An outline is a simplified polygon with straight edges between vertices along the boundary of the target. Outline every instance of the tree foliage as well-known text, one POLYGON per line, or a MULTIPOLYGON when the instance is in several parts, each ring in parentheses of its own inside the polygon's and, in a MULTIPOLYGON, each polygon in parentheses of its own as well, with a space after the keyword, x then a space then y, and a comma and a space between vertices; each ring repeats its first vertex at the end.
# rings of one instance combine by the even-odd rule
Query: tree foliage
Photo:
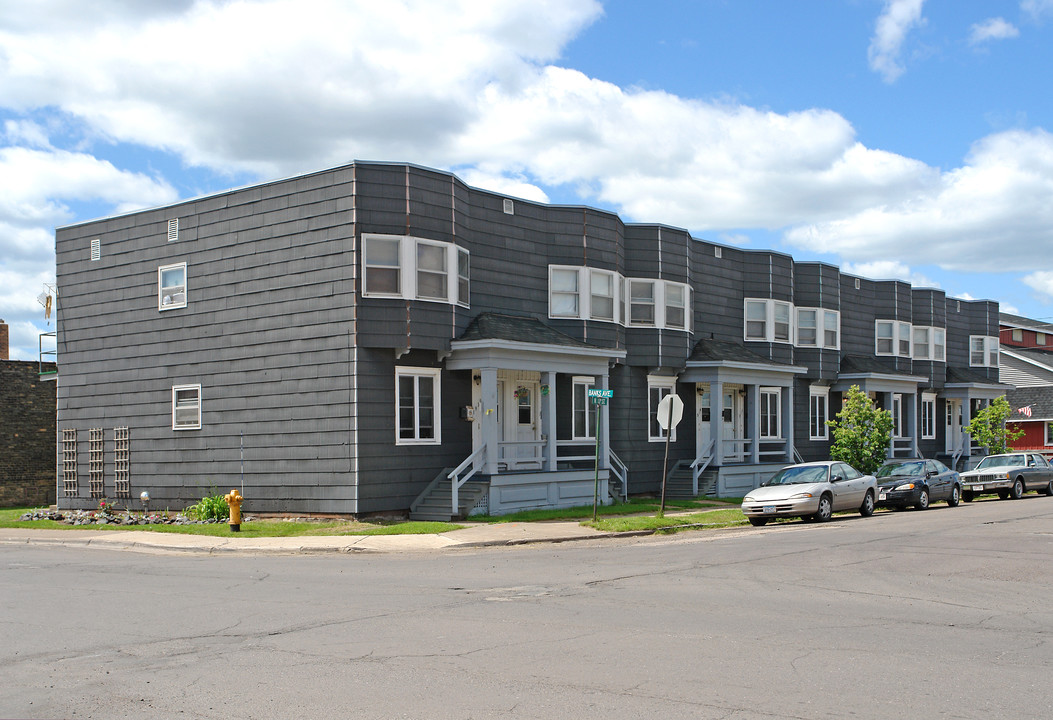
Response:
POLYGON ((890 411, 878 409, 867 395, 854 384, 845 395, 842 408, 833 420, 826 422, 832 428, 833 438, 830 454, 832 459, 845 462, 865 474, 873 474, 887 458, 894 423, 890 411))
POLYGON ((1005 396, 1001 396, 992 402, 985 408, 979 411, 972 419, 965 429, 977 444, 987 448, 990 454, 1001 454, 1009 451, 1009 444, 1023 435, 1024 430, 1010 430, 1006 425, 1006 421, 1013 411, 1005 396))

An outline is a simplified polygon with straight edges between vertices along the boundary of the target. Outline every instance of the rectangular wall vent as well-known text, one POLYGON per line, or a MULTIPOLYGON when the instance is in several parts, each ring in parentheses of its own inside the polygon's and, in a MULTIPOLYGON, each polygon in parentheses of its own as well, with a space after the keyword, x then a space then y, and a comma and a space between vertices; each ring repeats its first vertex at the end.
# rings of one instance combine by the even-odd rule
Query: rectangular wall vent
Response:
POLYGON ((514 204, 513 200, 509 199, 504 199, 503 204, 503 210, 505 214, 514 214, 514 204))
POLYGON ((178 235, 179 223, 178 218, 168 220, 168 242, 173 242, 178 240, 178 235))
POLYGON ((90 253, 90 257, 91 261, 96 261, 100 260, 101 256, 101 238, 96 238, 91 240, 90 253))
POLYGON ((722 248, 720 247, 715 246, 714 249, 714 254, 715 258, 722 258, 722 248))

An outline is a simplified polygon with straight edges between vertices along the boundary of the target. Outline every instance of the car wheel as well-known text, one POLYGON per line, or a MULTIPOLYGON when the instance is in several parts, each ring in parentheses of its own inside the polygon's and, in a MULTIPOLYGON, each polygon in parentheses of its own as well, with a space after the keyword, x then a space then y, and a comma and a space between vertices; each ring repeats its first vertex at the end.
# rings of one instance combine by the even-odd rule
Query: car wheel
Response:
POLYGON ((961 493, 959 486, 955 484, 952 488, 951 492, 947 500, 947 505, 950 507, 957 507, 959 504, 961 493))
POLYGON ((927 488, 923 488, 914 507, 919 510, 924 510, 928 509, 929 505, 929 493, 927 488))
POLYGON ((1010 497, 1015 500, 1021 498, 1025 491, 1023 480, 1018 477, 1014 482, 1010 492, 1010 497))
POLYGON ((1050 481, 1046 487, 1043 491, 1045 495, 1049 496, 1053 496, 1053 481, 1050 481))
POLYGON ((811 518, 818 522, 826 522, 832 517, 832 501, 829 495, 823 494, 820 499, 817 512, 811 518))
POLYGON ((861 516, 865 517, 869 517, 874 514, 875 506, 874 496, 872 492, 868 491, 859 510, 861 516))
POLYGON ((749 521, 752 526, 759 527, 766 525, 770 520, 767 518, 750 517, 749 521))
POLYGON ((973 501, 974 496, 972 491, 963 491, 962 496, 962 500, 967 503, 969 503, 973 501))

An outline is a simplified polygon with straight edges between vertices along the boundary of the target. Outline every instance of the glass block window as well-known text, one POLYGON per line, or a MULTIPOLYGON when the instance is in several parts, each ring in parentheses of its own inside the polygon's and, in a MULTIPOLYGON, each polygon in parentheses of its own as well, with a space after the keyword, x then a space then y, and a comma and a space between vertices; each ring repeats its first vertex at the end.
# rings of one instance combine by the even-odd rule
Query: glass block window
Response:
POLYGON ((114 428, 114 455, 115 477, 115 496, 119 498, 130 498, 129 450, 129 427, 114 428))
POLYGON ((62 429, 62 470, 63 492, 65 497, 73 497, 77 495, 78 488, 77 467, 77 429, 62 429))
POLYGON ((90 498, 104 498, 104 453, 103 428, 91 428, 89 432, 89 484, 90 498))

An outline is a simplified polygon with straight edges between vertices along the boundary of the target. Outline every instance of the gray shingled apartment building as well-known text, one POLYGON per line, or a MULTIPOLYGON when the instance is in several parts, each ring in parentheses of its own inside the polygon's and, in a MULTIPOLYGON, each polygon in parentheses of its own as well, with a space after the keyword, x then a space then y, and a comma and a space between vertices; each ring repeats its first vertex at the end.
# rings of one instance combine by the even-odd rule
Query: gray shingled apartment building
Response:
POLYGON ((140 491, 150 492, 152 508, 180 509, 210 491, 244 487, 247 511, 357 514, 403 512, 432 517, 592 503, 597 453, 602 497, 659 491, 666 437, 655 416, 660 398, 676 392, 686 408, 671 440, 669 487, 673 493, 742 495, 785 463, 828 457, 828 428, 844 391, 857 384, 895 416, 892 456, 934 455, 964 465, 973 451, 960 431, 974 411, 1006 390, 998 379, 998 303, 948 298, 943 291, 846 275, 831 265, 697 240, 683 230, 656 224, 626 224, 615 214, 587 207, 545 205, 468 187, 453 175, 411 165, 355 162, 351 165, 59 229, 56 238, 58 297, 57 495, 60 507, 93 508, 103 496, 136 507, 140 491), (613 390, 608 406, 591 403, 589 390, 613 390))

